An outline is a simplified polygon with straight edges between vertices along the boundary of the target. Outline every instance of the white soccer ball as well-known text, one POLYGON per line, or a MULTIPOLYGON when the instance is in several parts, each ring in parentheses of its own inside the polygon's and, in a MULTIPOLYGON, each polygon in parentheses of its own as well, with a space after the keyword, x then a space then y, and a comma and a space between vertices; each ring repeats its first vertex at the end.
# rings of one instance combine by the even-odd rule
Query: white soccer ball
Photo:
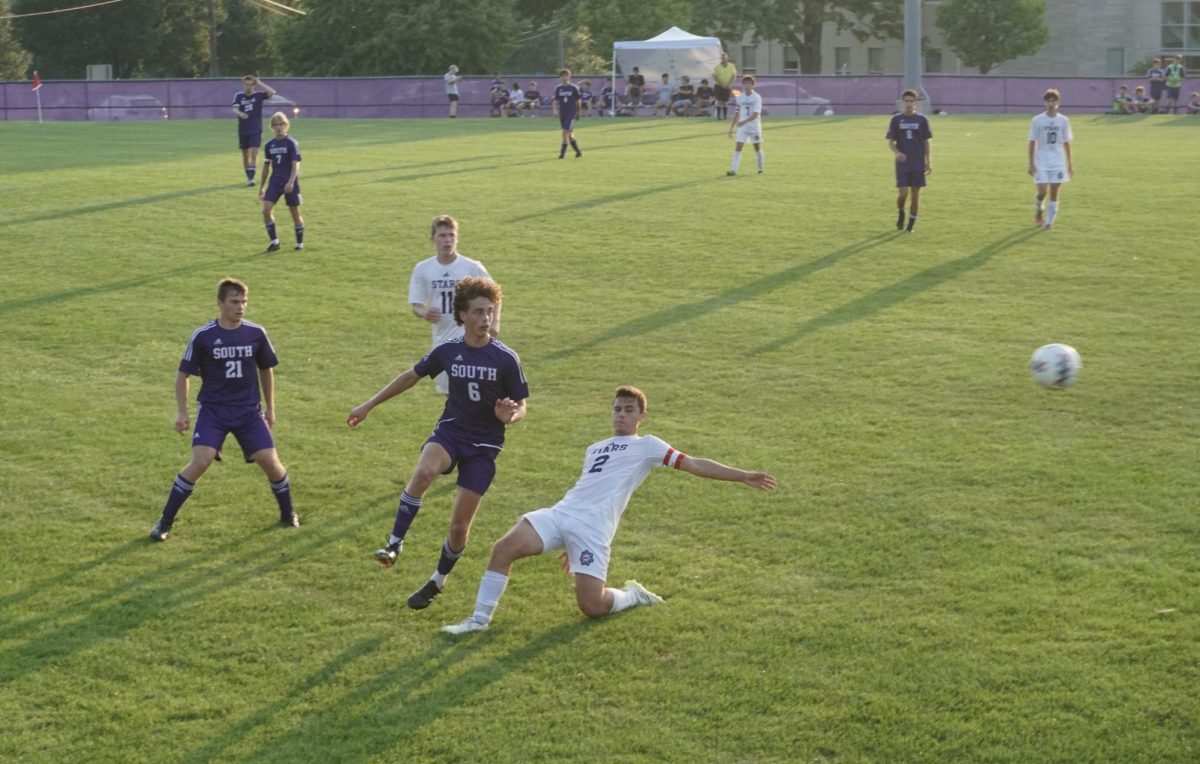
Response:
POLYGON ((822 113, 826 116, 830 116, 834 115, 834 111, 830 108, 828 108, 822 113))
POLYGON ((1042 385, 1054 389, 1059 389, 1069 386, 1075 382, 1082 367, 1081 355, 1071 346, 1058 343, 1043 345, 1033 353, 1030 364, 1032 376, 1042 385))

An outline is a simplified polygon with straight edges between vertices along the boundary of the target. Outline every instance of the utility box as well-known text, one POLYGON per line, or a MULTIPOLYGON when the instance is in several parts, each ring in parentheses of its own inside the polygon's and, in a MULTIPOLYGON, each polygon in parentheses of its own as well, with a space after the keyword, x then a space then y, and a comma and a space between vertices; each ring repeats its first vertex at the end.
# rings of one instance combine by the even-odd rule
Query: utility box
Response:
POLYGON ((86 70, 86 80, 104 81, 112 80, 112 64, 98 64, 96 65, 87 65, 86 70))

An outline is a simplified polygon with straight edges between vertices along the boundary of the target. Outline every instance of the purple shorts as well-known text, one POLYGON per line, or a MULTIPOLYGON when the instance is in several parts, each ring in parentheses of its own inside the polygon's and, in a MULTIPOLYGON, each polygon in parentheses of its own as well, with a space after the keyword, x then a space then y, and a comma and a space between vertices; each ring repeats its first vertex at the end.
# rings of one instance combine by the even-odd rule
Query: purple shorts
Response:
POLYGON ((574 123, 576 119, 576 115, 572 113, 569 117, 565 114, 560 114, 560 124, 562 129, 568 131, 572 131, 574 123))
POLYGON ((208 446, 220 451, 227 435, 232 432, 242 449, 245 461, 251 463, 253 454, 261 450, 275 447, 273 436, 259 408, 226 408, 209 405, 201 405, 198 411, 192 441, 192 446, 208 446))
POLYGON ((239 132, 239 148, 244 149, 252 148, 256 149, 260 148, 262 141, 262 131, 255 133, 243 133, 239 132))
POLYGON ((907 170, 898 165, 896 168, 896 185, 898 188, 909 187, 920 188, 926 186, 926 177, 923 170, 907 170))
POLYGON ((499 447, 475 444, 439 423, 439 426, 425 443, 438 443, 451 457, 451 464, 444 474, 450 474, 457 466, 458 474, 457 485, 481 495, 485 494, 494 479, 496 471, 495 460, 500 451, 499 447))
POLYGON ((285 193, 283 185, 277 185, 270 182, 264 192, 264 200, 274 204, 282 195, 288 207, 296 207, 301 206, 302 202, 300 186, 298 179, 293 188, 293 192, 289 194, 285 193))

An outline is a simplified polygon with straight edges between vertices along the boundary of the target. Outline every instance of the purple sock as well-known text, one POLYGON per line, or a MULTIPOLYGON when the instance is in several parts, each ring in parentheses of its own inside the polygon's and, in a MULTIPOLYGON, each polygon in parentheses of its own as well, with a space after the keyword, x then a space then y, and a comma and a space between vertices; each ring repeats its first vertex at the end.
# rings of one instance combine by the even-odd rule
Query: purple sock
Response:
POLYGON ((290 482, 287 473, 278 481, 271 481, 270 485, 279 506, 281 518, 286 519, 291 517, 293 513, 292 497, 290 490, 290 482))
POLYGON ((422 504, 422 499, 409 496, 406 492, 402 492, 392 531, 392 535, 400 539, 404 538, 422 504))
POLYGON ((162 512, 162 518, 166 525, 171 525, 184 502, 190 497, 194 489, 194 484, 188 481, 179 474, 175 479, 167 501, 162 512))
POLYGON ((294 228, 295 233, 296 243, 299 244, 303 243, 304 235, 304 225, 299 225, 294 228))
POLYGON ((444 576, 449 575, 454 566, 461 556, 466 547, 457 551, 451 550, 448 539, 443 546, 437 568, 438 572, 444 576))
POLYGON ((266 224, 266 231, 269 238, 272 242, 277 240, 276 224, 273 221, 266 224))

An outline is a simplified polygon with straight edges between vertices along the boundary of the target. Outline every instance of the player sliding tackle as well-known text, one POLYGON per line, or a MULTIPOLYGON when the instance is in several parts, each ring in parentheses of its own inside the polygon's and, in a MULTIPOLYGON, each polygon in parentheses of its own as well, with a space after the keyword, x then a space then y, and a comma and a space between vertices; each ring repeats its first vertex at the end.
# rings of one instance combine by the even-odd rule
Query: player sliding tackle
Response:
POLYGON ((599 617, 639 605, 653 605, 663 600, 632 579, 622 589, 606 588, 605 583, 613 539, 621 517, 633 493, 654 467, 673 467, 703 478, 742 483, 768 492, 776 487, 776 479, 766 472, 746 472, 710 460, 684 455, 653 435, 640 436, 637 430, 647 414, 647 398, 639 389, 625 385, 617 389, 612 409, 613 436, 587 447, 582 474, 573 488, 553 507, 527 513, 493 547, 490 562, 480 584, 473 615, 458 624, 443 626, 443 631, 456 635, 486 629, 507 584, 512 564, 519 559, 563 548, 564 567, 574 575, 577 603, 582 613, 590 617, 599 617))

